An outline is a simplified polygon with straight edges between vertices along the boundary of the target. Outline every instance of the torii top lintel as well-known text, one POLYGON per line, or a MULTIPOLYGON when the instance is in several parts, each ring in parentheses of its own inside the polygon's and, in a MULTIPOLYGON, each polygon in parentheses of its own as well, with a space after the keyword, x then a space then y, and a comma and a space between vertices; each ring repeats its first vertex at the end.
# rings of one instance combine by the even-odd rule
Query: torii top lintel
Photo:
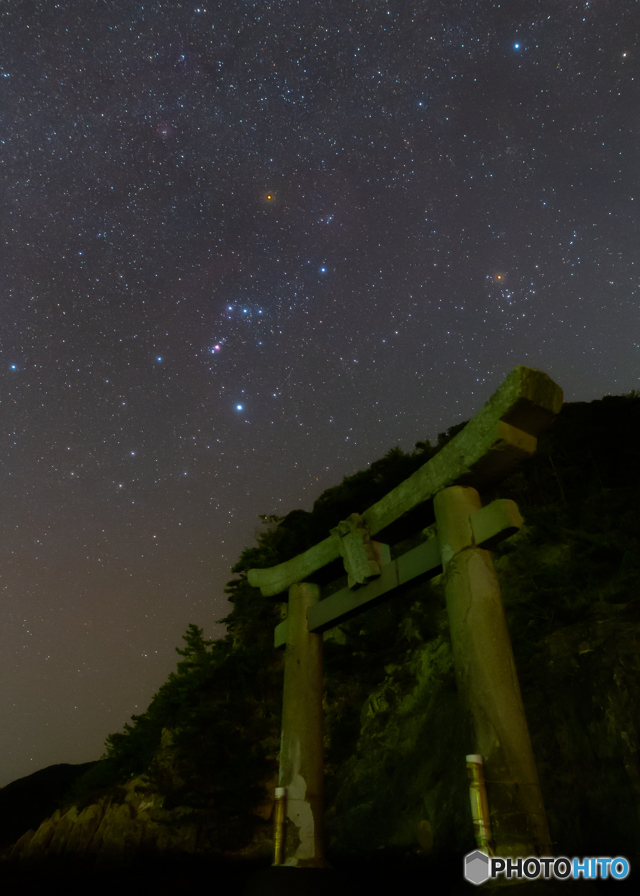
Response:
MULTIPOLYGON (((518 366, 513 369, 493 396, 457 435, 435 456, 362 514, 362 521, 373 536, 419 504, 431 498, 442 489, 455 484, 463 484, 482 488, 507 475, 519 462, 535 453, 538 435, 549 426, 562 407, 563 395, 561 388, 545 373, 525 366, 518 366)), ((248 570, 248 582, 259 589, 265 597, 278 594, 340 556, 339 541, 332 535, 321 542, 286 562, 270 568, 248 570)))

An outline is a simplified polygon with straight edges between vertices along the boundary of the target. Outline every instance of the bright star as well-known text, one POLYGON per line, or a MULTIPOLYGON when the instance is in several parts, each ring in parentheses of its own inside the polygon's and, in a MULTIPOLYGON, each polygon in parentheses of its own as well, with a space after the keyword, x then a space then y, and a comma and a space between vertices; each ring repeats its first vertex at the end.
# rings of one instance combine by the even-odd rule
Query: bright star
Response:
POLYGON ((519 43, 515 43, 514 46, 515 49, 519 49, 520 48, 520 44, 519 43))
POLYGON ((162 357, 161 356, 157 356, 157 361, 160 362, 162 361, 162 357))
POLYGON ((244 407, 240 404, 239 403, 236 407, 237 410, 242 410, 243 408, 244 407))

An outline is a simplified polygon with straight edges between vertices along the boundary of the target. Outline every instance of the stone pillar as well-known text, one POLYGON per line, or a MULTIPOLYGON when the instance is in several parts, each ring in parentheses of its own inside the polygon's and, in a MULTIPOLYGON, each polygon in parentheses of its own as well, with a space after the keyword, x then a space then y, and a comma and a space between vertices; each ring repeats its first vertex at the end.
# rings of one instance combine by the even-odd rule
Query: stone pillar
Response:
POLYGON ((470 518, 482 506, 476 489, 454 486, 440 491, 433 500, 443 565, 446 599, 458 693, 464 711, 470 714, 476 741, 469 751, 481 754, 485 764, 487 793, 495 853, 499 856, 552 856, 549 832, 533 753, 495 569, 491 553, 475 546, 470 518))
POLYGON ((300 582, 289 587, 288 616, 288 636, 286 641, 279 781, 279 786, 286 788, 286 810, 284 842, 284 865, 303 867, 324 867, 323 834, 323 678, 322 659, 323 635, 309 632, 307 628, 307 611, 320 597, 320 586, 300 582))

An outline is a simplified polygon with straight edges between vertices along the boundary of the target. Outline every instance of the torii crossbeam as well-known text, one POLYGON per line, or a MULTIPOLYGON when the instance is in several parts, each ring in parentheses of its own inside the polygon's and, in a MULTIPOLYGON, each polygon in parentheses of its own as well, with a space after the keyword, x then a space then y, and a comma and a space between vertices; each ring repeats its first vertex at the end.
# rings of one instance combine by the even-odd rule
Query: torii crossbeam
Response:
POLYGON ((289 589, 288 618, 275 629, 275 647, 286 644, 279 784, 287 790, 287 827, 284 849, 284 864, 302 866, 324 866, 322 835, 323 728, 322 723, 322 632, 392 594, 395 588, 418 576, 443 574, 459 698, 465 711, 470 714, 475 734, 474 752, 484 756, 496 855, 550 855, 549 833, 498 585, 490 549, 520 528, 522 520, 515 502, 500 499, 482 509, 477 489, 490 486, 535 452, 538 434, 548 427, 562 407, 562 390, 543 372, 520 366, 513 370, 490 400, 440 452, 373 506, 339 524, 325 540, 285 563, 266 569, 250 569, 247 580, 267 597, 289 589), (391 562, 389 548, 369 539, 418 505, 433 499, 437 530, 424 542, 391 562), (304 579, 342 555, 350 586, 321 601, 319 587, 304 579))

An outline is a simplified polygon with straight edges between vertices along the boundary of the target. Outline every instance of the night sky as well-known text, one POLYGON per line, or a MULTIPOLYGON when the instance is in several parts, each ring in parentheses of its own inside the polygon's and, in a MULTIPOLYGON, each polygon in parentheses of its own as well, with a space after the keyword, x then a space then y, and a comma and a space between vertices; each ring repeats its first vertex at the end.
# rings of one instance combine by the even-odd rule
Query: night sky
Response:
POLYGON ((0 456, 0 786, 49 764, 99 759, 106 735, 143 710, 179 659, 174 651, 190 621, 214 638, 225 633, 217 621, 231 610, 222 590, 243 547, 251 545, 262 515, 309 508, 321 492, 399 444, 405 450, 474 414, 516 363, 539 367, 563 386, 566 400, 587 400, 640 388, 640 46, 640 3, 617 0, 460 0, 246 0, 134 3, 121 0, 4 0, 0 9, 1 231, 0 456))

